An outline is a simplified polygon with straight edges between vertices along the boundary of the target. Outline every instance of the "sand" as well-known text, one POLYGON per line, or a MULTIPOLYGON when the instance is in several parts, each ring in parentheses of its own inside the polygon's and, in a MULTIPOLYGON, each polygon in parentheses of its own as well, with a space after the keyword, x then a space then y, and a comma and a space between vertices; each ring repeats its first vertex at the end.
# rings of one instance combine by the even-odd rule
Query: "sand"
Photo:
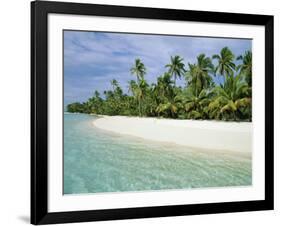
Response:
POLYGON ((252 148, 252 123, 248 122, 231 122, 196 120, 180 120, 168 119, 148 118, 117 116, 103 116, 93 121, 93 125, 98 128, 115 133, 133 136, 154 141, 163 142, 167 142, 185 146, 203 149, 225 151, 230 151, 246 153, 250 153, 252 148))

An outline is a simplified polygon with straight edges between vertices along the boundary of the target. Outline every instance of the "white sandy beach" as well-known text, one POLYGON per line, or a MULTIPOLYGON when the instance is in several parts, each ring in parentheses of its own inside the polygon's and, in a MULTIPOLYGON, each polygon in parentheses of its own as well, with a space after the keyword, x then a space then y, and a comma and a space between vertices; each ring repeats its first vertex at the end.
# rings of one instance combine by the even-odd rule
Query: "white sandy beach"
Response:
POLYGON ((250 153, 252 148, 252 123, 246 122, 226 122, 210 121, 188 120, 161 119, 153 118, 126 117, 124 116, 102 116, 102 117, 94 120, 93 123, 95 127, 108 131, 120 134, 129 135, 145 139, 161 142, 167 142, 196 148, 212 150, 232 151, 246 153, 250 153))

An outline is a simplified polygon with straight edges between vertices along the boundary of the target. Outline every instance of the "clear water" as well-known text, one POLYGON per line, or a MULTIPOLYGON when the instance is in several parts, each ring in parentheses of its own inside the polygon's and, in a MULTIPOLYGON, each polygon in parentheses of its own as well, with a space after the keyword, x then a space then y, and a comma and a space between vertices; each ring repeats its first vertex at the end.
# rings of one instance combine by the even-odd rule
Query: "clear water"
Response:
POLYGON ((94 127, 92 123, 96 116, 78 114, 64 114, 64 194, 74 194, 104 192, 136 191, 169 189, 180 189, 214 187, 237 186, 246 186, 252 184, 251 156, 239 156, 232 154, 219 153, 211 154, 208 151, 191 149, 187 147, 149 141, 141 139, 108 133, 94 127))

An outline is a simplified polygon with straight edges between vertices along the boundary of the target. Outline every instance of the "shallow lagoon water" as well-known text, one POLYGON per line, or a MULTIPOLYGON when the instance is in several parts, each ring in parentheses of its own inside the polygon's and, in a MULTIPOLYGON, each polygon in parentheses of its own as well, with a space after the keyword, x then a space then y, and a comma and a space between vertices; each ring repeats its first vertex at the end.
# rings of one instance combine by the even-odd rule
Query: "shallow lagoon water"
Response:
POLYGON ((179 189, 217 187, 236 186, 248 186, 252 184, 252 171, 251 156, 240 155, 235 153, 219 152, 214 153, 206 150, 193 149, 188 147, 164 143, 154 142, 127 136, 109 133, 94 127, 92 122, 96 118, 95 116, 80 114, 64 114, 64 194, 73 194, 105 192, 137 191, 169 189, 179 189))

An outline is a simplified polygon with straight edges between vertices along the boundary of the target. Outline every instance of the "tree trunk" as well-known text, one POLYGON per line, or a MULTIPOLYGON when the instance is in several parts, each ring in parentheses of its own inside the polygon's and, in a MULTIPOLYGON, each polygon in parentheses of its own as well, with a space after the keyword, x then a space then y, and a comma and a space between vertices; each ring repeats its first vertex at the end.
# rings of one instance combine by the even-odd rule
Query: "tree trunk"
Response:
POLYGON ((141 103, 139 99, 139 116, 141 116, 141 103))

